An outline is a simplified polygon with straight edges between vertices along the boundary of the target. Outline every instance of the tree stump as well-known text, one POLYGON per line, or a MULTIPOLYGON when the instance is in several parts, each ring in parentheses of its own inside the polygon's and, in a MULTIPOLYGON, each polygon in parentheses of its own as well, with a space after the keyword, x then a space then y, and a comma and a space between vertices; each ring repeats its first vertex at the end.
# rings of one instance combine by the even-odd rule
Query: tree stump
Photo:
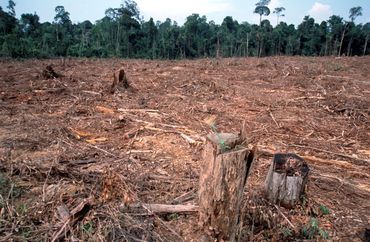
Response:
POLYGON ((301 197, 304 193, 305 188, 308 178, 309 168, 306 162, 300 157, 294 154, 275 154, 267 176, 265 182, 265 190, 267 198, 269 201, 275 204, 279 204, 287 208, 292 208, 299 202, 301 197))
POLYGON ((53 65, 47 65, 43 71, 42 74, 43 77, 47 79, 53 79, 61 77, 61 75, 55 72, 52 66, 53 65))
POLYGON ((199 199, 199 224, 206 232, 206 233, 219 240, 234 241, 239 227, 240 209, 242 200, 243 192, 250 169, 254 159, 254 152, 252 152, 245 147, 240 145, 243 140, 238 135, 225 133, 213 134, 208 135, 203 155, 203 162, 201 165, 200 182, 199 199))
POLYGON ((130 85, 129 84, 123 68, 122 68, 113 73, 113 82, 110 89, 111 94, 114 94, 117 89, 122 88, 126 89, 129 88, 130 85))

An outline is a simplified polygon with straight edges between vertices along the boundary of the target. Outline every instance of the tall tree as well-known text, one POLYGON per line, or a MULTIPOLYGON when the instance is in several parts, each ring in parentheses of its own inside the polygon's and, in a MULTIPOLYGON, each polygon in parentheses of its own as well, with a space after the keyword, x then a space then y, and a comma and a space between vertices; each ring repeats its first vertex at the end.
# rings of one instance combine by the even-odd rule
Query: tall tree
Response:
POLYGON ((346 24, 344 26, 341 39, 338 55, 339 57, 342 53, 342 49, 345 36, 345 35, 347 31, 350 26, 350 23, 353 23, 354 21, 357 17, 362 15, 362 7, 353 7, 349 10, 349 14, 350 22, 346 22, 346 24))
POLYGON ((262 56, 261 55, 262 49, 262 41, 261 43, 262 33, 261 31, 262 27, 262 15, 267 16, 270 14, 270 10, 267 6, 270 2, 272 0, 260 0, 257 4, 256 2, 256 7, 254 11, 254 13, 259 14, 260 16, 260 30, 257 35, 258 43, 258 57, 262 56))
POLYGON ((55 8, 56 16, 54 18, 55 22, 62 25, 70 24, 71 22, 70 17, 70 13, 65 10, 64 6, 58 6, 55 8))
POLYGON ((64 6, 57 6, 55 9, 56 14, 54 18, 55 22, 54 22, 56 29, 55 27, 56 38, 57 42, 59 42, 56 46, 56 54, 58 55, 65 56, 71 43, 72 35, 72 23, 69 16, 71 14, 65 10, 64 6))
POLYGON ((337 15, 331 15, 328 21, 328 26, 330 30, 329 35, 329 49, 328 54, 331 55, 340 55, 339 52, 340 43, 342 34, 345 27, 345 23, 343 22, 343 18, 337 15))
POLYGON ((363 55, 366 55, 367 47, 368 43, 370 39, 370 24, 369 22, 367 23, 363 26, 362 31, 365 35, 365 41, 363 51, 363 55))
POLYGON ((299 38, 300 43, 300 47, 299 47, 301 56, 302 55, 307 56, 317 55, 318 52, 319 54, 320 48, 320 42, 319 31, 319 26, 316 24, 314 19, 308 16, 305 16, 302 23, 298 26, 298 30, 297 30, 299 38))
POLYGON ((272 12, 277 15, 277 26, 279 23, 279 19, 280 17, 284 17, 286 15, 282 13, 286 10, 284 7, 278 7, 272 12))
POLYGON ((4 37, 6 34, 10 34, 17 25, 17 19, 13 16, 6 12, 2 10, 1 6, 0 8, 0 34, 1 32, 4 37))
POLYGON ((270 10, 267 6, 270 2, 272 0, 260 0, 257 4, 256 2, 256 7, 254 11, 254 13, 259 14, 260 16, 260 24, 261 26, 262 16, 262 15, 267 16, 270 14, 270 10))
POLYGON ((362 7, 358 6, 359 7, 352 7, 349 11, 349 17, 351 21, 351 22, 349 25, 349 30, 350 38, 347 49, 347 56, 349 56, 351 52, 351 48, 353 41, 354 36, 356 33, 356 27, 354 23, 355 19, 360 16, 362 16, 362 7))
POLYGON ((362 16, 362 7, 358 6, 357 7, 353 7, 349 10, 349 14, 351 15, 349 15, 351 22, 354 22, 357 17, 362 16))
POLYGON ((8 6, 7 7, 9 11, 9 14, 14 17, 16 16, 15 7, 16 5, 14 1, 13 0, 9 0, 8 2, 8 6))

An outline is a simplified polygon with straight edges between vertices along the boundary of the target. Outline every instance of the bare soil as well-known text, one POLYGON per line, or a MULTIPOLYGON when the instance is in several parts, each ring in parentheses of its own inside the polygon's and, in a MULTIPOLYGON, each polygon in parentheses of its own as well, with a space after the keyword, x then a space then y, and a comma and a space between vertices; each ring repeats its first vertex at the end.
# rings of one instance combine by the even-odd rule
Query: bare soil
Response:
POLYGON ((259 146, 258 160, 247 183, 240 235, 240 241, 255 241, 319 239, 327 238, 345 241, 365 241, 365 231, 370 228, 370 130, 369 125, 370 103, 370 57, 330 58, 281 57, 254 59, 212 59, 173 61, 161 61, 106 59, 28 60, 24 61, 2 60, 0 66, 0 241, 19 240, 38 241, 64 237, 68 241, 182 241, 200 241, 202 234, 197 225, 197 214, 160 214, 126 212, 123 208, 135 203, 174 204, 184 194, 189 193, 189 199, 181 203, 197 204, 199 169, 204 138, 211 128, 203 120, 215 116, 218 131, 238 133, 245 119, 247 123, 249 144, 259 146), (301 205, 291 210, 276 207, 265 201, 261 190, 274 152, 295 152, 306 160, 311 168, 307 190, 301 205), (124 68, 130 88, 110 93, 114 71, 124 68), (47 77, 42 74, 49 64, 59 77, 47 77), (70 222, 64 227, 66 219, 70 222))

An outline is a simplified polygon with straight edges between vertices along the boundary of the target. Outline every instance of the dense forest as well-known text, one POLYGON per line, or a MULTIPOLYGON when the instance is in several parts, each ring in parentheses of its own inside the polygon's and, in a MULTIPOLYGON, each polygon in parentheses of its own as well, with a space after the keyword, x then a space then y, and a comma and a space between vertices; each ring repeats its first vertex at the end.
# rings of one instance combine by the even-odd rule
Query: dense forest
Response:
POLYGON ((369 54, 370 50, 367 46, 370 36, 370 23, 355 25, 355 19, 362 14, 362 7, 354 7, 350 9, 348 19, 335 15, 331 16, 329 20, 318 23, 309 16, 305 16, 302 22, 297 26, 279 21, 284 14, 285 8, 281 7, 271 10, 268 7, 270 0, 261 0, 256 4, 254 13, 260 16, 259 24, 240 23, 229 16, 225 17, 221 25, 217 24, 213 21, 207 21, 206 17, 195 14, 188 16, 183 26, 179 26, 176 22, 169 19, 163 22, 155 22, 152 18, 145 22, 140 14, 137 4, 132 0, 126 0, 119 8, 110 8, 105 11, 105 17, 93 24, 89 20, 76 24, 72 23, 69 12, 62 6, 56 6, 54 22, 41 23, 38 14, 22 14, 20 20, 16 18, 15 8, 16 2, 9 0, 7 10, 0 8, 0 56, 18 58, 45 58, 63 56, 86 57, 112 57, 162 59, 197 58, 212 57, 236 57, 286 55, 320 56, 333 55, 362 55, 369 54), (274 27, 263 17, 274 13, 278 24, 274 27))

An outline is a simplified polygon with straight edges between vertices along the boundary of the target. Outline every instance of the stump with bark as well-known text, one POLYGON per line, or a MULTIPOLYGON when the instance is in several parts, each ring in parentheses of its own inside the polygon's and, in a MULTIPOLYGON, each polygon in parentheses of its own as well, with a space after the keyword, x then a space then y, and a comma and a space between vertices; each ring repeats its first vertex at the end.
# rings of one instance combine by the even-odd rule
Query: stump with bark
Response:
POLYGON ((300 157, 294 154, 275 154, 267 176, 265 182, 265 190, 267 198, 272 203, 281 205, 287 208, 292 208, 299 202, 301 197, 304 193, 306 184, 308 180, 309 168, 306 162, 300 157))
POLYGON ((234 241, 239 227, 240 217, 240 211, 243 194, 244 189, 250 169, 254 159, 254 152, 250 151, 246 146, 241 145, 244 141, 238 135, 225 133, 213 134, 208 135, 203 155, 203 161, 201 165, 199 199, 199 225, 203 228, 206 233, 219 240, 234 241))
POLYGON ((125 72, 123 68, 122 68, 113 73, 113 82, 111 86, 110 91, 113 95, 117 89, 121 89, 122 88, 126 89, 130 86, 126 76, 125 72))

